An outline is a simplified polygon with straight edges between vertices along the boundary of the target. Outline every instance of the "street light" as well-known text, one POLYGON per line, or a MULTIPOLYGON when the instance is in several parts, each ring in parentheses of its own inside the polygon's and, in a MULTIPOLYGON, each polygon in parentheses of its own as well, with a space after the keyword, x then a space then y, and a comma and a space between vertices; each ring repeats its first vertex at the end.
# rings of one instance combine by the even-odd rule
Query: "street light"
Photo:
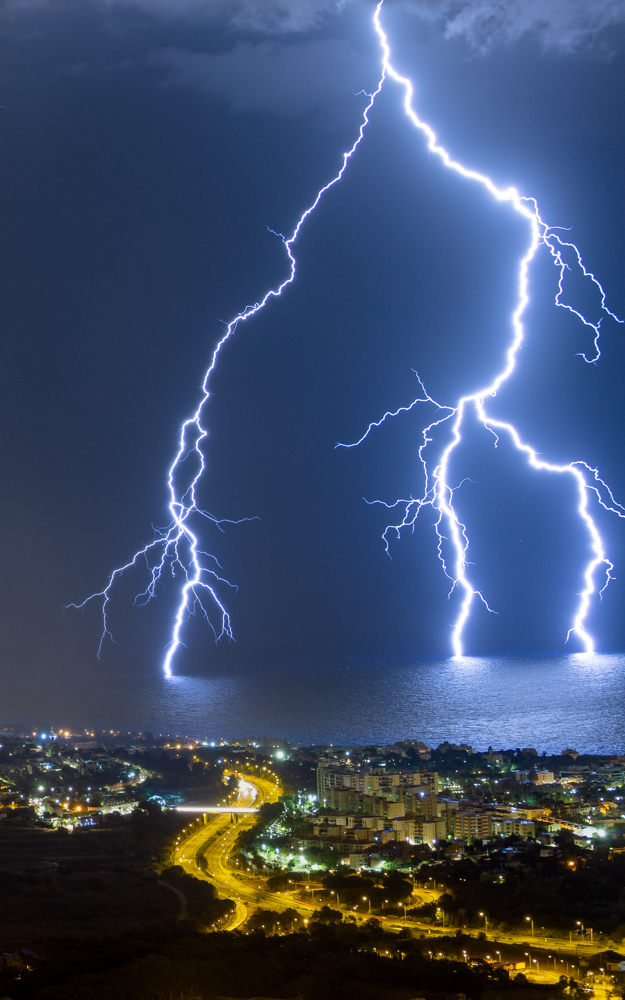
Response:
POLYGON ((534 934, 534 929, 533 920, 532 918, 528 916, 529 917, 525 917, 526 921, 530 921, 531 925, 531 935, 533 938, 534 934))
POLYGON ((488 921, 487 917, 485 913, 480 911, 479 914, 479 915, 484 917, 485 921, 485 927, 486 933, 488 930, 488 921))
POLYGON ((369 900, 368 901, 368 911, 370 915, 371 913, 371 901, 369 897, 365 896, 362 897, 363 901, 369 900))

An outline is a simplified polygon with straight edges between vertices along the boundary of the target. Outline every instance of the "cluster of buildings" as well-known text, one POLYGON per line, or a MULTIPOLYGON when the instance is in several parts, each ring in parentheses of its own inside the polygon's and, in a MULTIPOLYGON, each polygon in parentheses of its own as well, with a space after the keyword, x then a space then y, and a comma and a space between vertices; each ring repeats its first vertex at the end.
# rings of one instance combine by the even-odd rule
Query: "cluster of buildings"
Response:
POLYGON ((379 860, 411 850, 412 856, 444 848, 446 853, 461 857, 467 845, 514 837, 526 841, 541 840, 541 847, 554 847, 554 835, 567 830, 579 847, 592 849, 598 840, 625 830, 625 757, 583 757, 569 748, 554 756, 539 755, 535 748, 479 752, 467 745, 443 744, 434 751, 421 742, 405 740, 387 747, 320 747, 294 751, 294 758, 304 755, 316 769, 317 810, 307 835, 293 838, 295 852, 338 858, 345 864, 376 866, 379 860))
POLYGON ((69 733, 56 737, 46 733, 33 736, 11 736, 6 734, 0 735, 0 825, 22 824, 37 821, 71 829, 76 826, 93 825, 97 816, 111 812, 125 813, 135 807, 139 788, 147 775, 141 768, 111 755, 110 750, 88 734, 76 737, 69 733))
POLYGON ((249 750, 271 760, 287 759, 289 745, 283 741, 264 737, 227 743, 223 740, 204 739, 161 733, 87 729, 78 733, 65 729, 30 729, 6 727, 0 730, 0 829, 4 826, 38 823, 70 829, 98 825, 102 817, 112 813, 124 814, 132 812, 143 797, 155 797, 161 806, 174 806, 184 801, 190 790, 184 783, 163 776, 163 758, 191 763, 199 752, 214 756, 218 766, 247 755, 249 750), (145 751, 150 751, 152 756, 145 761, 145 751))
MULTIPOLYGON (((84 731, 73 735, 68 731, 15 733, 0 732, 0 824, 29 818, 65 826, 91 824, 100 813, 131 811, 153 781, 137 751, 158 751, 159 758, 212 759, 220 766, 266 763, 283 771, 285 781, 304 795, 299 828, 282 829, 276 840, 289 834, 295 857, 316 848, 315 855, 344 860, 366 856, 369 863, 400 854, 430 854, 432 849, 461 854, 467 845, 512 837, 550 842, 557 833, 567 830, 579 847, 592 847, 597 840, 625 828, 625 758, 617 756, 581 756, 569 747, 559 755, 539 755, 535 748, 479 752, 468 745, 444 743, 434 750, 418 740, 404 740, 389 746, 348 747, 326 746, 297 747, 282 740, 265 737, 229 742, 158 734, 84 731)), ((162 805, 179 803, 191 789, 178 785, 159 799, 162 805)))
POLYGON ((304 846, 336 849, 340 853, 346 853, 351 844, 381 845, 398 841, 413 845, 426 844, 433 848, 439 841, 487 839, 497 836, 517 835, 526 840, 536 836, 536 815, 543 811, 490 804, 477 808, 466 799, 440 793, 438 772, 423 768, 407 769, 348 764, 336 760, 321 758, 317 770, 317 798, 319 815, 315 820, 313 838, 308 838, 304 846))
MULTIPOLYGON (((263 737, 236 741, 230 744, 221 739, 193 738, 163 733, 87 729, 77 733, 65 728, 28 729, 24 727, 7 726, 0 730, 0 827, 37 823, 70 829, 97 825, 102 817, 110 813, 129 814, 145 794, 146 781, 153 775, 141 763, 141 752, 152 751, 160 757, 194 759, 196 751, 244 753, 259 753, 265 757, 278 760, 287 758, 289 745, 282 740, 263 737)), ((164 780, 165 789, 156 796, 161 806, 176 805, 185 799, 185 789, 175 786, 168 790, 164 780)))

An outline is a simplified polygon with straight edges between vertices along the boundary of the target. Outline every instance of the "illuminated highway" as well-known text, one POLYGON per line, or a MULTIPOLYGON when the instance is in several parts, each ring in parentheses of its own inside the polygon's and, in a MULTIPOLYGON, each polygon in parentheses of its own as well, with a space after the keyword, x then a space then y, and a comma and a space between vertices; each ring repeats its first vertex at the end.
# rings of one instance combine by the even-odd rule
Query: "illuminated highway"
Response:
MULTIPOLYGON (((239 872, 231 857, 236 839, 241 830, 252 826, 257 818, 255 813, 233 814, 229 812, 213 813, 190 822, 181 835, 173 852, 174 863, 180 864, 188 874, 212 883, 222 898, 233 899, 237 908, 219 928, 231 930, 241 927, 258 906, 280 911, 293 907, 304 925, 324 903, 336 907, 336 903, 318 895, 322 887, 311 879, 308 883, 295 883, 292 890, 271 893, 267 890, 264 877, 239 872), (296 897, 310 892, 310 901, 296 897), (199 857, 204 859, 207 868, 197 862, 199 857)), ((562 973, 578 975, 581 970, 575 968, 575 955, 571 959, 571 970, 565 960, 553 956, 570 950, 579 954, 580 946, 569 942, 551 939, 528 939, 527 935, 513 934, 495 935, 494 943, 522 943, 528 947, 528 964, 532 966, 523 970, 532 982, 556 985, 562 973), (553 953, 548 956, 543 953, 548 949, 553 953)), ((258 807, 265 803, 277 802, 282 790, 275 779, 244 775, 240 776, 236 799, 230 804, 241 809, 258 807)), ((407 908, 437 899, 441 892, 436 890, 415 888, 407 908)), ((433 934, 446 933, 444 928, 410 920, 407 924, 417 931, 433 934)), ((392 917, 380 918, 389 930, 397 930, 406 924, 405 918, 392 917)), ((607 1000, 606 986, 594 981, 596 1000, 607 1000)), ((351 915, 358 921, 365 921, 370 915, 342 909, 343 916, 351 915)), ((585 945, 587 956, 597 949, 597 945, 585 945)), ((464 929, 464 934, 477 935, 480 929, 464 929)))
MULTIPOLYGON (((181 865, 189 875, 207 880, 214 884, 220 896, 232 899, 236 904, 236 912, 221 928, 232 930, 242 925, 247 918, 249 911, 255 909, 257 905, 270 905, 281 910, 292 903, 277 894, 272 894, 260 887, 259 879, 252 879, 236 871, 230 858, 237 836, 241 830, 252 826, 256 819, 255 813, 244 814, 235 822, 230 821, 233 814, 228 813, 212 814, 212 818, 206 822, 196 820, 187 826, 188 835, 182 834, 174 853, 174 863, 181 865), (203 857, 206 863, 205 871, 198 863, 198 857, 203 857)), ((253 776, 242 776, 239 781, 237 799, 232 804, 241 808, 258 807, 263 804, 277 801, 282 790, 274 780, 253 776)))
MULTIPOLYGON (((252 826, 256 819, 255 813, 243 814, 233 823, 229 812, 213 814, 205 823, 202 819, 192 820, 182 833, 173 853, 173 862, 182 866, 188 874, 212 882, 221 897, 232 899, 236 904, 236 913, 220 928, 232 930, 242 925, 250 914, 259 906, 281 911, 289 907, 298 910, 303 923, 324 904, 315 900, 315 882, 309 882, 311 895, 310 902, 295 897, 296 892, 306 891, 300 882, 291 891, 273 893, 266 890, 263 877, 247 875, 237 870, 231 856, 236 839, 241 830, 252 826), (197 861, 202 856, 207 864, 205 869, 197 861)), ((258 807, 264 803, 277 802, 282 790, 274 779, 245 775, 240 777, 237 798, 230 804, 240 808, 258 807)), ((437 897, 440 893, 417 889, 409 906, 417 905, 437 897)), ((399 917, 388 918, 389 924, 401 925, 399 917)), ((367 919, 369 914, 352 913, 358 919, 367 919)))

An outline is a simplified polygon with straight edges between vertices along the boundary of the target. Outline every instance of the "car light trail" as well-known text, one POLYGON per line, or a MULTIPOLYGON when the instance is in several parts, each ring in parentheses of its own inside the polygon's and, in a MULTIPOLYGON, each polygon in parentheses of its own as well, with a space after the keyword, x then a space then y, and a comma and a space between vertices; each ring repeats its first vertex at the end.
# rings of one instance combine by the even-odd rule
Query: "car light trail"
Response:
POLYGON ((517 303, 511 317, 512 336, 504 367, 489 385, 460 399, 452 406, 440 405, 428 395, 421 381, 422 397, 371 424, 359 441, 336 447, 355 447, 387 419, 422 403, 435 405, 440 416, 425 427, 419 453, 425 480, 422 498, 403 500, 388 506, 405 508, 400 522, 385 529, 384 538, 388 550, 388 534, 413 526, 421 509, 427 505, 437 511, 436 529, 440 562, 451 583, 450 595, 458 589, 462 594, 460 611, 453 626, 452 644, 455 655, 462 655, 462 633, 476 597, 487 605, 484 596, 473 586, 467 571, 468 534, 453 505, 454 491, 448 480, 450 457, 461 444, 464 418, 472 408, 485 428, 493 434, 496 444, 504 433, 534 468, 570 476, 578 496, 578 512, 587 533, 592 554, 583 574, 583 588, 569 633, 577 636, 586 651, 593 651, 593 642, 584 625, 592 597, 606 588, 613 568, 589 508, 589 498, 620 517, 625 517, 625 508, 618 503, 596 469, 581 461, 563 465, 545 462, 535 449, 523 442, 514 426, 487 414, 486 397, 493 397, 515 369, 517 354, 524 337, 523 318, 528 302, 528 271, 540 245, 547 246, 559 275, 555 304, 571 313, 592 332, 593 353, 583 355, 585 362, 594 363, 600 358, 600 320, 594 323, 564 299, 564 281, 570 265, 566 254, 573 257, 573 266, 597 288, 602 314, 622 322, 607 306, 605 292, 595 275, 586 269, 578 249, 542 220, 535 199, 520 195, 514 187, 499 189, 490 178, 458 163, 438 143, 433 129, 419 118, 412 105, 414 90, 412 83, 393 68, 388 39, 380 21, 384 0, 380 0, 372 18, 382 52, 382 72, 376 88, 369 95, 355 142, 343 155, 341 167, 333 178, 321 188, 288 237, 277 233, 285 248, 288 265, 287 277, 252 305, 248 305, 228 323, 211 356, 196 409, 180 428, 177 450, 166 476, 170 522, 125 564, 112 571, 103 589, 68 607, 82 609, 96 599, 101 602, 102 620, 98 656, 107 637, 112 640, 108 617, 113 588, 123 573, 142 564, 148 568, 148 586, 135 600, 144 604, 156 596, 156 588, 165 573, 181 577, 180 595, 163 664, 165 676, 171 676, 173 659, 182 644, 183 626, 198 609, 213 630, 216 640, 233 637, 231 619, 217 589, 218 583, 229 586, 215 557, 203 550, 198 526, 204 518, 222 532, 225 524, 242 522, 217 518, 198 505, 197 490, 206 468, 203 446, 208 434, 204 421, 204 409, 210 397, 210 381, 224 345, 234 336, 240 324, 252 318, 296 280, 297 264, 293 248, 304 224, 326 192, 341 180, 350 161, 362 141, 372 107, 387 78, 404 88, 404 108, 412 124, 424 135, 430 153, 438 157, 449 170, 485 188, 496 201, 507 203, 527 222, 530 234, 528 247, 519 264, 517 303), (424 454, 438 429, 449 430, 449 440, 434 464, 424 454), (596 575, 601 566, 605 581, 599 590, 596 575), (451 543, 451 557, 446 556, 445 541, 451 543))
POLYGON ((600 534, 590 511, 589 502, 594 499, 605 509, 623 518, 625 507, 618 503, 597 470, 582 461, 560 464, 545 461, 534 448, 524 442, 513 424, 489 416, 486 403, 512 375, 524 336, 523 317, 528 304, 529 268, 540 246, 546 246, 558 273, 555 305, 571 313, 593 333, 592 356, 582 355, 587 363, 596 363, 600 356, 600 329, 602 319, 607 315, 620 324, 624 321, 607 307, 605 291, 593 273, 587 270, 577 247, 561 238, 541 217, 536 200, 522 195, 513 187, 501 189, 488 177, 459 163, 439 144, 432 128, 419 118, 413 107, 414 85, 393 67, 389 42, 380 20, 383 0, 379 1, 374 14, 374 24, 383 54, 383 79, 390 78, 404 90, 404 109, 410 121, 424 136, 430 153, 437 157, 449 170, 486 189, 496 201, 507 203, 527 222, 529 233, 528 247, 519 263, 516 304, 511 317, 511 340, 502 369, 489 384, 459 399, 453 406, 441 405, 430 397, 420 379, 421 395, 408 406, 386 414, 379 420, 371 423, 361 438, 352 444, 338 444, 337 447, 356 447, 376 428, 389 418, 410 410, 419 403, 434 404, 438 415, 423 431, 419 454, 424 476, 424 491, 420 498, 399 501, 384 506, 404 508, 400 522, 386 527, 383 536, 388 553, 389 532, 400 536, 403 527, 414 527, 419 512, 426 506, 437 512, 436 525, 438 555, 444 572, 451 582, 449 596, 457 590, 461 592, 460 610, 452 627, 452 648, 455 656, 463 656, 463 632, 476 597, 491 611, 483 594, 473 586, 467 570, 468 534, 454 507, 454 489, 449 480, 449 466, 453 453, 461 446, 463 426, 467 412, 473 410, 483 427, 492 433, 496 445, 504 433, 533 469, 568 475, 577 495, 577 511, 587 534, 591 555, 583 571, 583 586, 567 637, 577 636, 585 652, 593 652, 594 644, 585 624, 592 597, 603 592, 612 578, 613 565, 606 554, 600 534), (563 298, 565 274, 571 267, 564 256, 569 252, 583 278, 592 282, 600 297, 601 319, 594 323, 563 298), (448 430, 448 439, 439 456, 432 463, 426 456, 426 450, 440 430, 448 430), (604 583, 599 587, 596 577, 601 567, 604 583), (450 542, 451 555, 447 556, 446 542, 450 542))
POLYGON ((228 807, 206 806, 176 806, 176 811, 198 814, 253 814, 259 812, 258 808, 237 806, 228 807))

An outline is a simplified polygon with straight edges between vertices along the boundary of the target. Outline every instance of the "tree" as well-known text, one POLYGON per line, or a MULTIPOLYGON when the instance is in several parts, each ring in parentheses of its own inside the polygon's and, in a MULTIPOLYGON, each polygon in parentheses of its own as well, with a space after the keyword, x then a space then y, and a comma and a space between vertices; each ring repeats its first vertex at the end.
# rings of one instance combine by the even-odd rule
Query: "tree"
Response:
POLYGON ((333 909, 327 905, 323 905, 320 910, 315 913, 313 919, 325 922, 338 922, 342 921, 342 915, 340 911, 333 909))

